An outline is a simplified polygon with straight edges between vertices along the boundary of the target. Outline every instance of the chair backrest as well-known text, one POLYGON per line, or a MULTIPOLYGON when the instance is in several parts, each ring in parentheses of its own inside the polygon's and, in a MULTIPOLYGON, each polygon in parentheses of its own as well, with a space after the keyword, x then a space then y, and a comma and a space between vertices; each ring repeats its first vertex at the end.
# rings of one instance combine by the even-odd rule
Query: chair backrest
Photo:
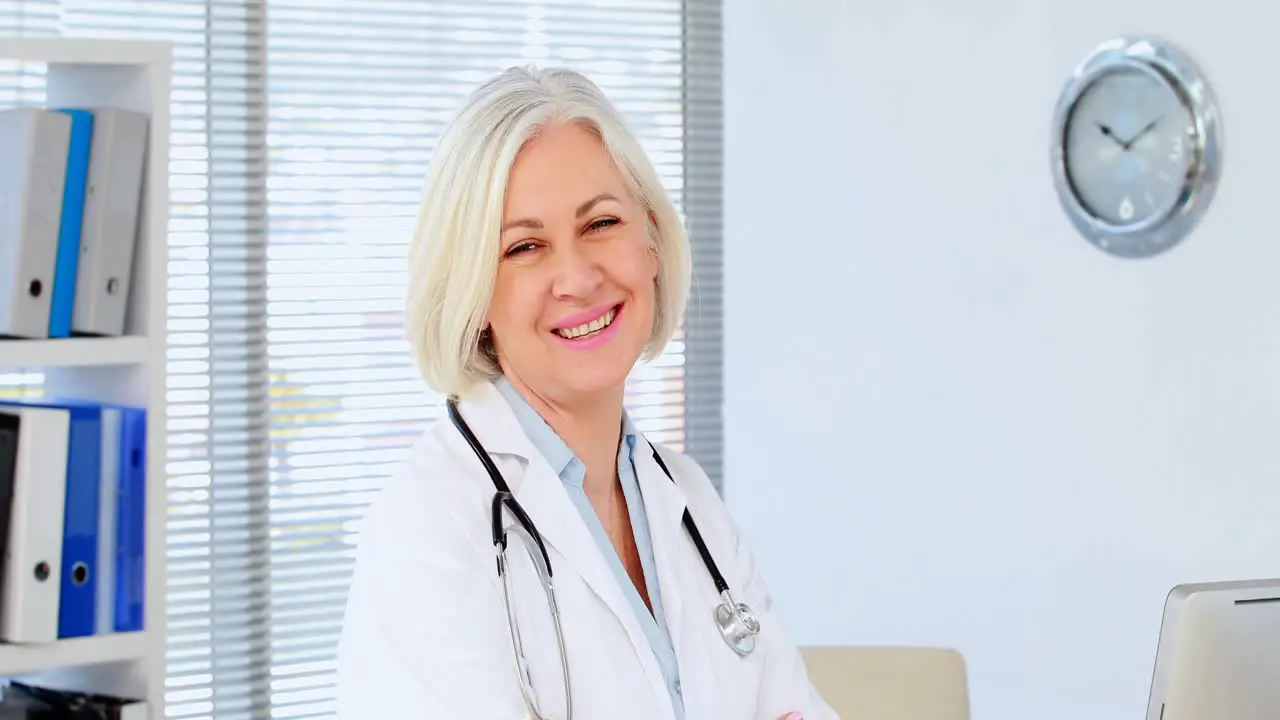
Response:
POLYGON ((800 649, 812 683, 829 705, 845 720, 970 720, 970 711, 967 675, 963 657, 956 650, 941 648, 884 647, 834 647, 811 646, 800 649))

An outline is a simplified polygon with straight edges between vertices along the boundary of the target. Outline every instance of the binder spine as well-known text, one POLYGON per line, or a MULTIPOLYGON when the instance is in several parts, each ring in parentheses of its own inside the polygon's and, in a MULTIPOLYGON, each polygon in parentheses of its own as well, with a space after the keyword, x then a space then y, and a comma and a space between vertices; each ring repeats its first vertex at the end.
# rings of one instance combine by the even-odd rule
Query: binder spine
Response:
POLYGON ((61 571, 61 551, 70 415, 66 410, 25 407, 4 407, 0 412, 17 415, 19 422, 18 448, 12 508, 0 603, 0 639, 15 643, 42 643, 57 640, 61 571))
POLYGON ((69 409, 71 416, 69 433, 62 543, 62 575, 59 606, 58 637, 63 638, 83 637, 94 634, 95 622, 99 517, 101 458, 101 411, 95 408, 74 407, 69 409))
POLYGON ((0 111, 0 157, 6 160, 0 163, 0 337, 43 338, 48 336, 56 257, 70 143, 71 121, 67 115, 38 108, 18 108, 0 111))
POLYGON ((90 154, 93 132, 93 114, 86 110, 63 109, 58 111, 72 118, 62 208, 58 238, 50 311, 48 336, 57 338, 70 336, 80 255, 81 235, 87 188, 90 154))
POLYGON ((117 408, 102 408, 101 463, 96 565, 97 571, 96 586, 95 635, 115 632, 117 583, 118 525, 118 516, 122 510, 120 486, 121 444, 121 411, 117 408))
POLYGON ((16 413, 0 413, 0 558, 5 558, 5 565, 10 551, 9 541, 10 519, 13 512, 13 496, 17 471, 19 432, 19 417, 16 413))
POLYGON ((117 555, 116 566, 117 586, 115 628, 121 632, 141 631, 144 627, 146 588, 145 556, 146 548, 146 411, 140 408, 122 408, 121 426, 120 495, 117 534, 117 555))
POLYGON ((86 200, 81 243, 81 263, 78 272, 71 331, 76 335, 111 336, 123 335, 141 212, 149 122, 147 114, 117 108, 94 109, 94 124, 88 183, 90 190, 86 200))

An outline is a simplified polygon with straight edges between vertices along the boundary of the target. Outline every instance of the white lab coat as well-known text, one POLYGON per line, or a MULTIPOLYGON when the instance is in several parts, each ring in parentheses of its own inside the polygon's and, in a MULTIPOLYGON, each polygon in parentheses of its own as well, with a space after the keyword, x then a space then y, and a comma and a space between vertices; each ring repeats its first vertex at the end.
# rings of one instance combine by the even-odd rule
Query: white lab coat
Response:
MULTIPOLYGON (((514 720, 525 717, 491 540, 492 482, 472 450, 446 417, 432 424, 370 508, 363 522, 339 651, 338 717, 342 720, 401 718, 514 720)), ((812 687, 797 649, 785 635, 751 555, 704 472, 687 456, 658 447, 675 479, 674 485, 641 447, 636 448, 637 473, 651 529, 662 598, 678 659, 687 720, 775 720, 788 711, 800 711, 806 720, 839 720, 812 687), (681 521, 686 504, 737 600, 748 603, 762 619, 756 652, 744 658, 731 651, 719 634, 711 613, 720 599, 681 521)), ((524 434, 506 401, 492 384, 484 384, 459 402, 459 409, 542 535, 551 561, 569 664, 574 717, 583 720, 675 720, 659 665, 613 574, 557 475, 524 434)), ((530 570, 517 575, 516 600, 535 688, 557 700, 563 696, 559 654, 543 591, 530 570)), ((562 702, 550 702, 556 717, 564 718, 562 702)))

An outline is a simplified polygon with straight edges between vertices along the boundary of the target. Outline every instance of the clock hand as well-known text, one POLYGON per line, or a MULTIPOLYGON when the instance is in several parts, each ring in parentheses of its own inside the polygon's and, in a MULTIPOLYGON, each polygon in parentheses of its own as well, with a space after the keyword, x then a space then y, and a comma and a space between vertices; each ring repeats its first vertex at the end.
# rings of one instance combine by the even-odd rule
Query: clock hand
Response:
POLYGON ((1122 147, 1127 151, 1140 139, 1156 127, 1160 119, 1161 118, 1156 118, 1143 127, 1133 138, 1126 142, 1122 143, 1122 147))
POLYGON ((1109 126, 1100 122, 1096 122, 1096 123, 1103 135, 1108 137, 1119 145, 1122 149, 1127 149, 1124 144, 1109 126))

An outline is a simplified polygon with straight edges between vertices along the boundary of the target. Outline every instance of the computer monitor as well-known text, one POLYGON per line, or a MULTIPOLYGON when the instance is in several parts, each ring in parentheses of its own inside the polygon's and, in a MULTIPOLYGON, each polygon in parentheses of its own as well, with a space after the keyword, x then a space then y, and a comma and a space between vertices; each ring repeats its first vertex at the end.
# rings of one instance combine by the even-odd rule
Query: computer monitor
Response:
POLYGON ((1280 717, 1280 578, 1180 585, 1173 588, 1166 599, 1146 720, 1275 720, 1280 717))

